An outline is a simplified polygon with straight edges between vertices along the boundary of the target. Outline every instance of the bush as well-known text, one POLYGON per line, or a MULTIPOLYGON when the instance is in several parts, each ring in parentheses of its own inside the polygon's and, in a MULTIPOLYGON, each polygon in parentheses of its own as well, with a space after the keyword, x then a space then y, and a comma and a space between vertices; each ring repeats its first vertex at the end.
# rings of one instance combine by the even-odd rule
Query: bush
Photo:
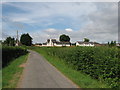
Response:
POLYGON ((27 53, 27 50, 19 47, 13 47, 3 46, 2 49, 2 67, 4 67, 8 65, 11 61, 18 57, 27 53))
POLYGON ((74 47, 68 48, 70 47, 62 48, 63 47, 59 48, 55 47, 53 48, 40 48, 43 50, 49 55, 54 56, 56 56, 60 58, 66 62, 64 63, 66 63, 76 70, 79 71, 80 71, 89 75, 93 78, 96 79, 100 80, 105 82, 113 88, 115 88, 119 87, 120 83, 120 59, 119 61, 120 57, 120 49, 119 49, 116 47, 110 47, 112 48, 108 47, 74 47))

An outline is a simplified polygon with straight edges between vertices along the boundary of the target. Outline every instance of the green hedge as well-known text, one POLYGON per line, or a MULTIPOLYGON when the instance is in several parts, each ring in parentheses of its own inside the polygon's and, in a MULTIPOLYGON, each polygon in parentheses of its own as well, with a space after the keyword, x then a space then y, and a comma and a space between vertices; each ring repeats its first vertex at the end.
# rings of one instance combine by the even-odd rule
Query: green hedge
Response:
POLYGON ((10 47, 6 46, 3 46, 2 49, 2 67, 4 67, 8 65, 11 61, 18 57, 27 53, 28 53, 27 50, 20 47, 12 47, 8 46, 10 47))
POLYGON ((64 47, 60 48, 55 47, 51 48, 40 48, 45 51, 47 51, 45 52, 49 55, 56 56, 62 59, 69 65, 75 69, 82 72, 87 74, 94 78, 99 80, 105 82, 113 88, 115 88, 119 87, 120 83, 120 68, 119 70, 120 66, 120 49, 119 49, 116 47, 110 47, 112 48, 108 47, 64 47))

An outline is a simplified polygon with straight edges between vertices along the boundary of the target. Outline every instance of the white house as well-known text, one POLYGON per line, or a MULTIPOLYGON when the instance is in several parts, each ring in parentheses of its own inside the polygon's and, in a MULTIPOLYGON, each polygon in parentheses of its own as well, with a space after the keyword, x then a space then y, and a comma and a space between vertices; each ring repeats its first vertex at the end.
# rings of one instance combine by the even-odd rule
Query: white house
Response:
POLYGON ((120 43, 117 43, 116 46, 120 46, 120 43))
POLYGON ((60 42, 55 40, 57 39, 48 39, 47 42, 42 44, 42 46, 59 46, 57 47, 66 46, 71 46, 71 43, 69 42, 60 42))
POLYGON ((89 42, 77 41, 76 44, 76 46, 95 46, 95 43, 93 42, 89 42))

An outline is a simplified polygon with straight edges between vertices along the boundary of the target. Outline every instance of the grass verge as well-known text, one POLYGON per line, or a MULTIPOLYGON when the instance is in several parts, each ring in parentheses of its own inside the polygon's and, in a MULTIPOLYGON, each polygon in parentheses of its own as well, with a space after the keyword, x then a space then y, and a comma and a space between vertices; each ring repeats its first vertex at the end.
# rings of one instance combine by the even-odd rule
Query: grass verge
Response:
POLYGON ((110 88, 108 85, 103 82, 98 81, 94 79, 93 79, 89 76, 80 72, 81 71, 77 71, 73 69, 69 66, 65 64, 65 62, 57 57, 53 56, 51 56, 47 55, 45 51, 41 48, 31 48, 41 54, 43 56, 54 66, 61 72, 75 83, 81 88, 110 88))
POLYGON ((2 73, 2 88, 16 88, 18 82, 23 70, 23 67, 20 67, 20 65, 26 62, 28 55, 28 54, 21 56, 10 63, 7 67, 3 68, 2 73))

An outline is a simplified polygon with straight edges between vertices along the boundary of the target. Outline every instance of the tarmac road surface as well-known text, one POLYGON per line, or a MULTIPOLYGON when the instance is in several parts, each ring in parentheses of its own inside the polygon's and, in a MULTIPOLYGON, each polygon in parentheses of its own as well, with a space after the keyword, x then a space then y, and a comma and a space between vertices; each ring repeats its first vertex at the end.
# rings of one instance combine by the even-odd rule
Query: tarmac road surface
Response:
POLYGON ((19 88, 78 88, 78 86, 76 85, 71 81, 67 78, 59 71, 46 60, 45 59, 45 58, 41 56, 41 55, 34 51, 29 50, 31 51, 29 51, 30 53, 24 69, 23 74, 21 77, 18 87, 19 88))

